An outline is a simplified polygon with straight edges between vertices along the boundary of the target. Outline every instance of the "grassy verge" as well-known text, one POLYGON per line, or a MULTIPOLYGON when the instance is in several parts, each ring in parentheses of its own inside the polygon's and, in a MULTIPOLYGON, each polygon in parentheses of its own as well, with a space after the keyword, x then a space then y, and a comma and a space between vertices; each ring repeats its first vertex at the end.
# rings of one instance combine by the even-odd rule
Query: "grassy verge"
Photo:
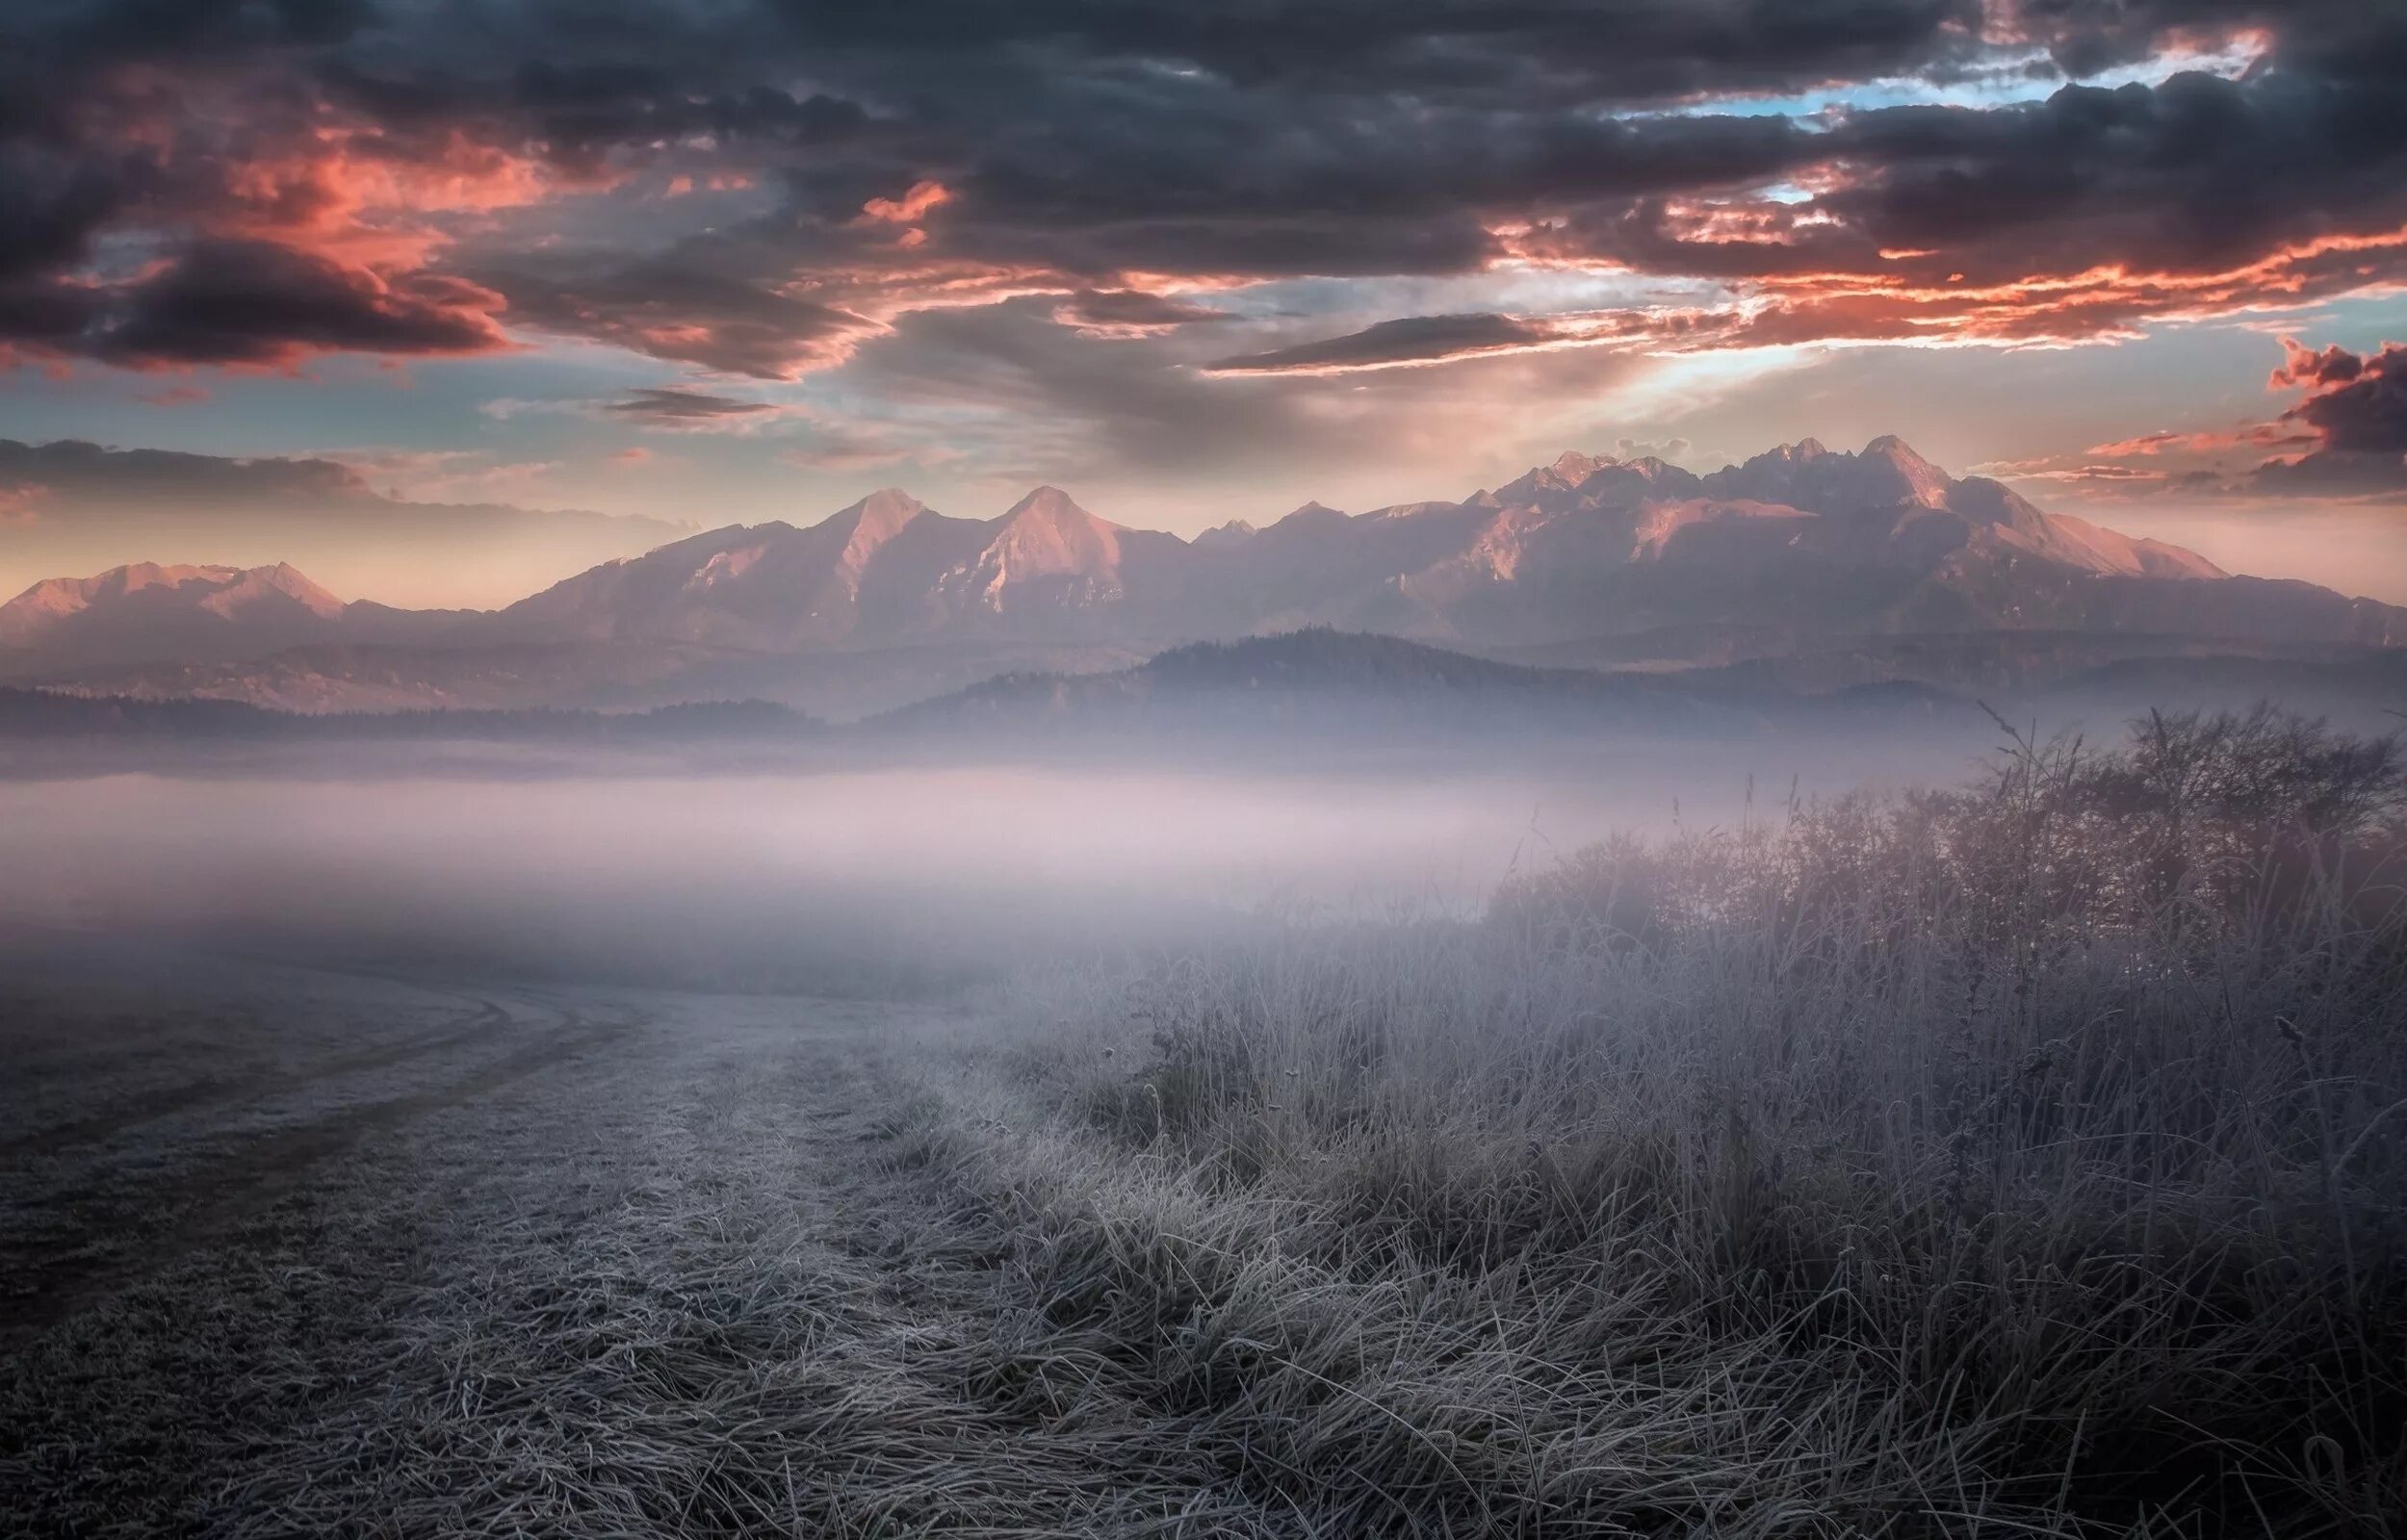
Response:
POLYGON ((2113 750, 2017 742, 1986 783, 1958 792, 1802 808, 1755 828, 1596 848, 1505 888, 1483 920, 1301 926, 1212 953, 1025 980, 1002 1003, 1016 1027, 933 1060, 931 1110, 910 1144, 996 1236, 1025 1327, 996 1361, 997 1390, 1049 1422, 1097 1412, 1169 1418, 1234 1481, 1320 1532, 2399 1534, 2407 1504, 2407 922, 2397 861, 2402 787, 2395 750, 2264 715, 2150 722, 2113 750))

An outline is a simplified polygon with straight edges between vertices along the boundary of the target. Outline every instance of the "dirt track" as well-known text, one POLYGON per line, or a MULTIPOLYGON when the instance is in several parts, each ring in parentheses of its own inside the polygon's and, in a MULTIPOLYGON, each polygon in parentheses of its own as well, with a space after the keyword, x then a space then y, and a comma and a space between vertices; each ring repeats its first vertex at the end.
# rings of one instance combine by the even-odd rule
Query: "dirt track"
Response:
POLYGON ((626 1034, 629 1023, 594 1024, 573 1010, 512 1013, 497 1001, 471 1014, 472 1025, 353 1055, 300 1072, 220 1087, 207 1082, 147 1101, 140 1111, 94 1117, 26 1135, 6 1155, 62 1162, 82 1147, 101 1146, 81 1185, 65 1181, 33 1200, 50 1215, 72 1215, 80 1222, 41 1239, 6 1245, 12 1313, 0 1329, 0 1348, 14 1348, 129 1286, 170 1270, 193 1251, 222 1242, 289 1194, 306 1193, 319 1167, 375 1135, 500 1090, 626 1034), (361 1079, 421 1056, 432 1056, 459 1078, 378 1099, 349 1102, 323 1115, 228 1137, 214 1127, 193 1143, 188 1162, 142 1142, 142 1131, 168 1114, 210 1107, 236 1116, 280 1097, 304 1106, 311 1091, 341 1079, 361 1079), (142 1157, 121 1167, 108 1162, 105 1146, 130 1137, 142 1157), (497 1060, 479 1051, 511 1044, 497 1060))
MULTIPOLYGON (((0 977, 0 1045, 19 1066, 0 1101, 0 1533, 576 1530, 879 1527, 881 1514, 945 1507, 930 1462, 871 1425, 867 1409, 945 1421, 961 1471, 1043 1468, 1044 1450, 962 1401, 944 1351, 984 1339, 985 1259, 955 1252, 922 1185, 875 1157, 900 1109, 875 1060, 903 1009, 809 1001, 446 988, 283 967, 162 956, 131 983, 56 954, 0 977), (760 1476, 783 1463, 788 1484, 777 1514, 760 1476)), ((1065 1459, 1063 1525, 1109 1494, 1065 1459)))

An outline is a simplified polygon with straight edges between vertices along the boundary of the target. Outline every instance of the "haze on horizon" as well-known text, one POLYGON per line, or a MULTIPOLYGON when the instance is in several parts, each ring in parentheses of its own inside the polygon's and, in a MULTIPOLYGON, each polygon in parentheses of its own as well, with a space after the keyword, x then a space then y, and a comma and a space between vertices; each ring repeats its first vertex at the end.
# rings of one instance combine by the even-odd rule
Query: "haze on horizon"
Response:
POLYGON ((561 13, 517 0, 138 4, 25 0, 0 27, 0 590, 133 561, 293 564, 348 600, 487 606, 694 527, 822 518, 874 487, 900 484, 944 512, 987 519, 1045 481, 1117 523, 1190 535, 1233 517, 1263 524, 1308 499, 1354 511, 1491 487, 1566 450, 1661 457, 1701 473, 1808 435, 1847 448, 1894 432, 1954 473, 1997 475, 2044 507, 2196 549, 2222 566, 2407 602, 2407 27, 2394 8, 2317 1, 1726 0, 1720 4, 1265 6, 1245 28, 1204 25, 1169 0, 912 12, 700 1, 561 13))

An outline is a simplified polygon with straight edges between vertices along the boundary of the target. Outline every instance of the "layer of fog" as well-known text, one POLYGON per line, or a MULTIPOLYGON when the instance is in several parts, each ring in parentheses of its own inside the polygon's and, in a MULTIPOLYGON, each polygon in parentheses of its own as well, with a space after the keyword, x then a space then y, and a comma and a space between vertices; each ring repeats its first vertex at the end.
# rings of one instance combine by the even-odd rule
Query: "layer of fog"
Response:
MULTIPOLYGON (((0 785, 0 919, 64 929, 185 937, 346 963, 726 988, 849 991, 943 987, 1052 952, 1179 943, 1267 911, 1341 915, 1369 909, 1473 910, 1514 867, 1540 864, 1613 831, 1706 827, 1776 814, 1792 784, 1773 770, 1726 760, 1539 776, 1526 772, 1274 776, 978 768, 680 779, 600 777, 511 781, 195 779, 136 774, 0 785)), ((1898 775, 1869 756, 1799 783, 1808 791, 1898 775)))

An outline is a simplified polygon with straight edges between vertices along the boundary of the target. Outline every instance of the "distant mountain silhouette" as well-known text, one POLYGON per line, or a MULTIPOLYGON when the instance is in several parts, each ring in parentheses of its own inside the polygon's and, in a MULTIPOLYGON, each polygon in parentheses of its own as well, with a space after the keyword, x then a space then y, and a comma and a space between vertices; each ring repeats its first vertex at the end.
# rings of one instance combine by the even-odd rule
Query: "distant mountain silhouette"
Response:
POLYGON ((1848 454, 1805 439, 1702 476, 1660 461, 1567 453, 1491 491, 1349 515, 1310 502, 1262 528, 1232 520, 1192 542, 1102 520, 1048 486, 991 521, 946 517, 896 489, 877 493, 815 525, 731 526, 592 569, 496 613, 428 615, 340 604, 299 579, 198 568, 170 583, 119 576, 37 588, 0 610, 0 674, 134 694, 214 694, 311 706, 581 701, 635 706, 710 694, 743 677, 779 698, 812 700, 850 667, 887 680, 856 706, 910 694, 911 654, 948 661, 919 680, 922 696, 961 683, 964 668, 1061 667, 1076 652, 1144 655, 1178 643, 1332 626, 1533 659, 1688 665, 1809 654, 1858 659, 1851 683, 1912 677, 1949 684, 1984 680, 1983 646, 1922 645, 1912 638, 2117 637, 2117 646, 2065 662, 2072 669, 2158 651, 2360 651, 2407 645, 2407 610, 2300 582, 2229 576, 2196 553, 2043 512, 1995 480, 1952 477, 1891 436, 1848 454), (1950 659, 1971 659, 1964 677, 1915 668, 1950 659))
POLYGON ((1073 672, 1120 667, 1144 659, 1144 646, 1107 642, 1057 644, 968 640, 881 648, 764 652, 675 642, 512 642, 392 645, 327 643, 292 648, 249 660, 216 663, 154 663, 35 676, 54 687, 86 695, 155 700, 228 699, 301 712, 556 707, 628 710, 682 702, 753 698, 774 700, 814 714, 848 719, 870 715, 1016 670, 1049 669, 1073 672))
POLYGON ((122 566, 85 579, 45 579, 0 607, 0 647, 36 652, 50 659, 80 664, 168 655, 202 658, 245 655, 257 650, 315 639, 338 629, 344 605, 288 565, 246 570, 223 567, 142 565, 122 566))
MULTIPOLYGON (((1001 742, 1059 749, 1088 734, 1133 742, 1168 739, 1209 741, 1234 750, 1387 744, 1491 746, 1535 735, 1592 739, 1640 732, 1748 735, 1786 722, 1830 721, 1875 705, 1886 720, 1928 709, 1925 701, 1757 696, 1721 684, 1702 689, 1681 679, 1506 664, 1388 636, 1320 629, 1174 648, 1130 668, 1084 674, 1015 673, 844 727, 830 727, 785 707, 757 701, 700 704, 623 713, 557 709, 291 712, 224 700, 157 700, 0 687, 0 739, 88 739, 172 743, 444 740, 614 745, 761 741, 876 753, 916 742, 943 746, 1001 742)), ((1971 703, 1951 702, 1971 719, 1971 703)))
POLYGON ((998 748, 1017 754, 1088 754, 1114 747, 1267 756, 1428 749, 1481 757, 1549 741, 1594 747, 1662 737, 1735 740, 1788 733, 1988 732, 1993 706, 2056 722, 2113 723, 2157 706, 2242 706, 2265 697, 2378 734, 2396 726, 2395 704, 2407 701, 2407 650, 2321 661, 2219 655, 2142 657, 2074 671, 2043 687, 1956 693, 1900 679, 1801 690, 1764 663, 1637 674, 1520 665, 1376 633, 1309 629, 1175 647, 1128 667, 1081 673, 1016 671, 850 724, 834 726, 763 700, 717 701, 618 713, 586 709, 282 711, 226 700, 159 700, 0 687, 0 739, 182 742, 477 741, 578 745, 801 744, 833 755, 998 748))
POLYGON ((803 739, 824 732, 823 725, 784 706, 757 701, 695 703, 627 713, 548 709, 296 713, 224 700, 147 700, 0 687, 0 738, 127 738, 174 740, 364 741, 386 740, 520 742, 591 744, 803 739))
POLYGON ((1671 731, 1751 732, 1765 725, 1764 704, 1728 691, 1700 691, 1673 678, 1519 666, 1380 634, 1312 628, 1277 635, 1180 646, 1128 669, 1076 675, 1015 673, 892 712, 863 725, 871 733, 1022 737, 1048 741, 1084 732, 1152 734, 1275 733, 1286 737, 1414 739, 1527 732, 1671 731))
POLYGON ((347 604, 287 564, 248 569, 142 563, 115 568, 91 578, 48 579, 35 584, 0 607, 0 669, 16 659, 15 674, 36 665, 54 672, 142 661, 214 662, 262 656, 289 647, 340 638, 385 643, 457 634, 461 622, 456 612, 408 611, 373 603, 347 604))

